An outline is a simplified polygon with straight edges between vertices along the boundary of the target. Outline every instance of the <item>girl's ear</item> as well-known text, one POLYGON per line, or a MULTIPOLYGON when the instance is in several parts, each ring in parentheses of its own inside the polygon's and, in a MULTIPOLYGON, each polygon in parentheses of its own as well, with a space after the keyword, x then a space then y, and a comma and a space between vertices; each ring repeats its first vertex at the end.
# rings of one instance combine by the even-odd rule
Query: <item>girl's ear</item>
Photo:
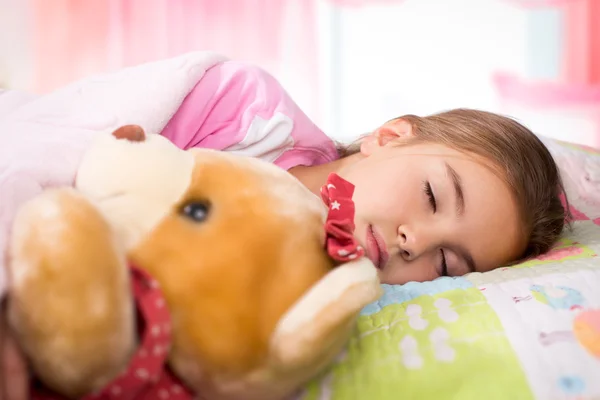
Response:
POLYGON ((364 138, 361 144, 361 153, 364 155, 371 155, 376 149, 384 146, 396 139, 401 138, 405 138, 413 136, 413 127, 410 122, 402 118, 398 118, 387 122, 375 130, 375 131, 364 138))

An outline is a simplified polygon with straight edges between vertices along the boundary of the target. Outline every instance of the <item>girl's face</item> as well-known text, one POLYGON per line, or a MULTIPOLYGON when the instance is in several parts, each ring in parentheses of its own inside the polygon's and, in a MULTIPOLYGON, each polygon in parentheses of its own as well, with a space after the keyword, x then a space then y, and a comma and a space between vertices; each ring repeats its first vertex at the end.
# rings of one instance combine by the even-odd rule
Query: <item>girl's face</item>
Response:
POLYGON ((412 281, 426 281, 442 276, 460 276, 473 271, 485 272, 520 257, 526 243, 522 233, 516 205, 509 188, 499 176, 481 159, 437 144, 393 145, 398 136, 412 134, 411 127, 396 122, 392 128, 384 126, 363 141, 361 149, 362 157, 341 169, 338 174, 355 185, 356 227, 355 235, 379 270, 383 283, 400 284, 412 281))

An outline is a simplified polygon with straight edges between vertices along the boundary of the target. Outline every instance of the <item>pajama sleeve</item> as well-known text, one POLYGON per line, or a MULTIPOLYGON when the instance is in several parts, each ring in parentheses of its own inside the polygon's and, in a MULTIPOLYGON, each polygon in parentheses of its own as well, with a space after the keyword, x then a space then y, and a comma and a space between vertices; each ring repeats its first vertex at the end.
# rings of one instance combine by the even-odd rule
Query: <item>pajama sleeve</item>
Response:
POLYGON ((307 116, 291 98, 279 82, 262 68, 243 63, 227 61, 216 65, 209 69, 185 100, 165 128, 162 133, 179 147, 185 149, 197 147, 228 151, 265 160, 286 169, 299 165, 316 165, 336 159, 337 153, 334 142, 323 133, 307 116))

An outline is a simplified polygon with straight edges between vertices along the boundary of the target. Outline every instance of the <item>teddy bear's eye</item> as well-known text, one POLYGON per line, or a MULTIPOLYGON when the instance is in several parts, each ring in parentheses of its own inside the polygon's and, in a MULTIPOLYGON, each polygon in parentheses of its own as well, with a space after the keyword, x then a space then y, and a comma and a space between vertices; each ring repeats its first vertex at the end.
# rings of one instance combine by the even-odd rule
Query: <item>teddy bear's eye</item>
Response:
POLYGON ((195 222, 204 222, 207 218, 210 210, 210 206, 207 202, 199 201, 194 201, 184 205, 181 210, 181 213, 186 217, 190 219, 195 222))

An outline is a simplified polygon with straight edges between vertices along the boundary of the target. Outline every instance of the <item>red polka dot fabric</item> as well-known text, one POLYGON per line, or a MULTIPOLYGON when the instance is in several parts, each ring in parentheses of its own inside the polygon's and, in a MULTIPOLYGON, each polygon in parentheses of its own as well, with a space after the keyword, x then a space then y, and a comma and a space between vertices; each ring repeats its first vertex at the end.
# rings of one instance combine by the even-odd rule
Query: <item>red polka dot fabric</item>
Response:
POLYGON ((327 182, 321 189, 321 195, 322 199, 329 208, 327 219, 325 226, 326 234, 326 248, 330 256, 335 260, 341 262, 347 262, 364 256, 364 249, 359 245, 354 236, 355 225, 354 221, 355 207, 352 198, 355 186, 338 175, 333 173, 329 175, 327 182))
MULTIPOLYGON (((131 266, 133 292, 140 318, 141 338, 139 347, 132 358, 128 367, 125 371, 99 392, 85 396, 83 400, 176 400, 193 399, 193 394, 173 374, 168 367, 167 362, 171 340, 171 325, 169 312, 164 298, 157 282, 143 270, 131 266)), ((63 400, 64 398, 44 388, 34 387, 32 391, 32 400, 63 400)))

